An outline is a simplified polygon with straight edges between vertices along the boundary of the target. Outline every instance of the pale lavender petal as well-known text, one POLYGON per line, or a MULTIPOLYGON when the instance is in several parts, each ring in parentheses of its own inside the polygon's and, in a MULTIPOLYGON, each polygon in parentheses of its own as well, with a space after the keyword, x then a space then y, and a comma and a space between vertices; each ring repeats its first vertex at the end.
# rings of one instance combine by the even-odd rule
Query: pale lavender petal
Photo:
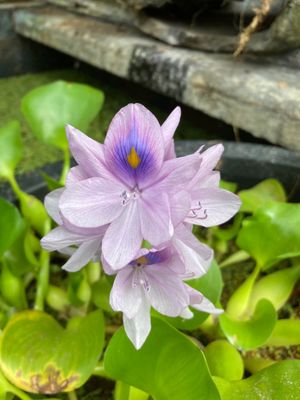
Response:
POLYGON ((189 223, 209 227, 219 225, 224 223, 234 216, 238 211, 241 205, 241 201, 238 196, 226 190, 215 188, 209 188, 205 189, 202 189, 197 192, 199 196, 198 199, 193 201, 192 204, 191 210, 185 221, 189 223))
POLYGON ((181 278, 171 270, 159 264, 149 265, 143 269, 145 275, 148 282, 146 286, 145 292, 153 308, 162 314, 173 317, 179 316, 184 309, 189 305, 189 297, 181 278))
POLYGON ((45 207, 47 211, 50 216, 57 224, 61 225, 62 223, 62 219, 59 210, 59 201, 61 197, 61 196, 65 189, 64 188, 60 188, 53 191, 46 195, 44 202, 45 207))
POLYGON ((123 180, 128 185, 134 187, 137 183, 140 188, 154 179, 161 167, 164 154, 163 142, 160 125, 155 116, 143 106, 139 104, 130 104, 120 110, 113 119, 109 127, 105 142, 105 154, 106 162, 110 169, 118 178, 123 180))
POLYGON ((205 274, 208 270, 212 261, 213 257, 213 251, 207 246, 199 241, 193 234, 189 228, 184 225, 186 224, 181 224, 176 228, 174 236, 172 239, 172 243, 178 252, 183 261, 186 268, 186 275, 192 278, 200 277, 205 274))
POLYGON ((165 191, 169 193, 175 193, 186 188, 191 179, 195 176, 200 167, 201 162, 201 158, 199 157, 199 153, 194 153, 194 154, 165 161, 158 176, 155 184, 156 190, 165 191))
POLYGON ((174 228, 175 227, 180 223, 183 222, 186 217, 190 211, 191 205, 191 198, 189 193, 185 191, 180 191, 174 195, 170 198, 171 212, 171 216, 174 228))
POLYGON ((142 347, 148 336, 151 330, 151 324, 150 307, 149 303, 146 298, 143 297, 138 313, 130 320, 124 313, 123 318, 124 328, 127 335, 130 340, 133 344, 136 349, 138 350, 142 347))
POLYGON ((93 237, 85 235, 73 233, 61 226, 53 229, 45 236, 41 240, 41 244, 43 248, 49 251, 61 250, 62 249, 69 246, 83 243, 84 242, 92 240, 97 238, 97 236, 93 237))
POLYGON ((133 260, 141 247, 142 239, 139 216, 138 212, 137 201, 132 201, 125 207, 121 215, 114 221, 110 225, 105 234, 102 247, 103 255, 106 260, 113 269, 117 270, 123 267, 133 260))
POLYGON ((181 318, 185 319, 189 319, 193 318, 194 314, 190 309, 188 306, 180 315, 181 318))
POLYGON ((87 179, 90 177, 86 173, 83 168, 78 165, 79 166, 72 167, 69 172, 66 179, 66 187, 68 187, 73 184, 77 183, 79 181, 87 179))
POLYGON ((219 174, 215 176, 215 171, 213 171, 220 159, 224 150, 223 144, 218 144, 208 148, 205 152, 200 152, 200 156, 202 160, 200 168, 194 178, 190 181, 189 188, 192 191, 196 190, 201 187, 217 186, 216 183, 218 179, 219 174))
POLYGON ((215 188, 219 187, 220 181, 220 172, 216 171, 214 171, 210 173, 203 177, 198 184, 197 183, 198 188, 206 188, 211 187, 215 188))
POLYGON ((164 156, 164 160, 166 160, 171 159, 176 157, 173 137, 176 130, 180 121, 181 114, 181 110, 180 107, 176 107, 161 126, 164 144, 165 153, 164 156))
POLYGON ((142 302, 142 298, 143 294, 140 285, 136 284, 134 280, 135 272, 133 268, 128 266, 119 271, 115 279, 110 295, 110 305, 114 311, 120 311, 124 313, 128 318, 133 318, 138 312, 142 302))
POLYGON ((70 149, 75 159, 80 166, 88 177, 92 177, 97 176, 101 177, 115 181, 117 180, 111 172, 107 168, 105 163, 104 150, 104 146, 81 132, 72 126, 68 125, 66 128, 70 149))
POLYGON ((141 231, 144 239, 146 240, 154 246, 157 246, 165 242, 169 241, 173 234, 174 230, 171 219, 170 208, 168 196, 164 193, 158 193, 148 190, 143 193, 138 202, 141 226, 141 231))
POLYGON ((201 169, 204 170, 208 171, 212 171, 216 166, 218 162, 219 162, 224 150, 224 146, 221 144, 217 144, 213 146, 212 146, 200 154, 202 159, 201 169))
POLYGON ((190 298, 190 305, 194 308, 200 311, 205 312, 212 314, 220 314, 224 312, 224 310, 216 308, 210 300, 209 300, 196 290, 192 288, 188 285, 186 285, 186 288, 189 294, 190 298))
POLYGON ((69 259, 63 266, 62 269, 63 269, 70 272, 74 272, 78 271, 85 266, 88 262, 92 260, 96 253, 98 252, 101 245, 101 239, 98 238, 82 243, 74 253, 69 259))
POLYGON ((125 188, 115 182, 111 182, 101 178, 90 178, 86 180, 78 182, 66 189, 60 199, 59 206, 62 216, 73 225, 83 228, 95 228, 109 223, 118 217, 124 210, 122 203, 122 193, 125 188))

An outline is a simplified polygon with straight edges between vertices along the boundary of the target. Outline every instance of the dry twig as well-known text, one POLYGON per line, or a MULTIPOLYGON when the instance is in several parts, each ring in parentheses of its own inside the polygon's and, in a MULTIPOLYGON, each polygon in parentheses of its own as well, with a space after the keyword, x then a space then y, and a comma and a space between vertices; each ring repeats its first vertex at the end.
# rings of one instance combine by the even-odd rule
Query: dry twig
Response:
POLYGON ((256 15, 255 16, 251 22, 244 30, 241 34, 239 38, 239 42, 237 48, 234 53, 235 57, 239 56, 243 51, 250 40, 251 36, 258 28, 261 25, 268 14, 270 10, 272 0, 261 0, 262 2, 261 7, 259 8, 255 8, 254 11, 256 15))

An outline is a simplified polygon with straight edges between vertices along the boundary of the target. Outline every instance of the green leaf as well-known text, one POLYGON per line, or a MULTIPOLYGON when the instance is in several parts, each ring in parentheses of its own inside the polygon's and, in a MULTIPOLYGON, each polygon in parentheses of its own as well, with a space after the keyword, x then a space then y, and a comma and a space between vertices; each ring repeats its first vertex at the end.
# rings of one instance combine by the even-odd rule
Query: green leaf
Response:
POLYGON ((300 345, 300 319, 282 319, 278 320, 272 333, 272 334, 266 343, 266 345, 271 346, 289 346, 300 345))
POLYGON ((249 304, 254 284, 257 277, 259 273, 259 269, 260 268, 256 267, 243 283, 240 285, 232 295, 227 304, 226 311, 229 316, 235 318, 239 318, 244 316, 249 310, 249 304))
POLYGON ((140 350, 136 350, 127 337, 123 328, 116 332, 109 344, 104 359, 104 364, 107 374, 116 380, 121 380, 129 385, 134 386, 150 394, 156 400, 181 400, 185 399, 194 400, 211 400, 220 399, 215 386, 210 376, 206 362, 202 352, 193 342, 162 320, 153 317, 152 330, 144 345, 140 350))
POLYGON ((17 208, 11 203, 0 197, 0 258, 10 247, 15 241, 21 233, 24 227, 24 223, 22 218, 17 208))
POLYGON ((240 354, 236 349, 236 348, 226 341, 224 340, 219 340, 212 342, 205 348, 204 352, 211 374, 229 380, 238 380, 242 379, 244 372, 244 367, 243 360, 240 354))
POLYGON ((13 274, 7 262, 3 261, 0 278, 0 287, 1 293, 5 301, 10 305, 20 310, 26 308, 26 300, 23 279, 13 274))
POLYGON ((90 124, 99 112, 103 105, 104 97, 102 92, 94 88, 87 85, 62 81, 56 81, 56 82, 39 87, 29 92, 22 100, 22 112, 30 127, 34 135, 44 143, 58 147, 64 150, 68 147, 65 130, 65 125, 70 124, 82 131, 86 131, 90 124))
POLYGON ((275 272, 264 277, 257 282, 255 284, 252 291, 249 304, 250 306, 250 310, 254 310, 254 309, 259 301, 264 298, 269 300, 274 306, 276 310, 279 310, 286 302, 290 296, 293 290, 294 286, 300 277, 300 265, 294 267, 288 268, 275 272))
POLYGON ((229 382, 220 378, 215 378, 215 383, 217 384, 222 400, 298 400, 300 397, 300 387, 299 383, 300 375, 300 361, 292 360, 286 360, 275 364, 262 370, 250 377, 241 381, 229 382))
POLYGON ((220 188, 230 191, 234 193, 238 190, 237 189, 238 185, 236 183, 223 180, 221 180, 220 183, 220 188))
POLYGON ((21 276, 27 272, 34 272, 39 265, 39 262, 34 253, 40 250, 40 246, 39 241, 33 234, 29 227, 24 223, 23 228, 20 234, 16 240, 10 248, 5 253, 4 258, 8 263, 13 274, 17 276, 21 276))
MULTIPOLYGON (((190 286, 199 291, 213 303, 216 304, 219 302, 222 291, 223 286, 223 282, 221 273, 218 265, 214 259, 207 273, 203 277, 196 279, 188 281, 187 282, 190 286)), ((184 319, 179 317, 175 318, 167 317, 161 317, 168 321, 172 325, 179 329, 186 330, 192 330, 198 327, 208 318, 209 314, 192 309, 194 317, 190 319, 184 319)))
POLYGON ((11 121, 0 129, 0 177, 8 178, 14 174, 15 168, 19 162, 22 158, 23 154, 23 146, 21 136, 21 129, 20 125, 18 121, 11 121))
POLYGON ((220 263, 220 267, 223 268, 227 267, 228 266, 248 260, 250 257, 248 253, 242 250, 240 250, 230 255, 224 260, 220 263))
POLYGON ((263 269, 267 269, 280 260, 300 255, 300 204, 293 204, 273 202, 269 202, 257 210, 253 216, 243 222, 243 226, 238 236, 237 243, 240 248, 248 252, 257 262, 263 269))
POLYGON ((264 344, 271 335, 276 323, 277 315, 273 305, 267 300, 263 298, 257 305, 253 315, 247 320, 240 320, 231 318, 228 314, 224 313, 219 318, 221 327, 225 335, 231 344, 244 350, 254 349, 264 344))
POLYGON ((6 326, 1 336, 0 351, 0 363, 2 371, 8 380, 18 387, 26 391, 34 393, 53 394, 72 390, 81 386, 91 375, 101 354, 104 342, 104 323, 101 311, 96 311, 83 318, 77 318, 70 320, 67 328, 63 329, 54 318, 43 312, 28 310, 15 315, 6 326))
POLYGON ((250 189, 241 191, 239 192, 239 196, 242 201, 242 205, 240 211, 254 213, 258 208, 266 203, 266 202, 271 201, 286 202, 286 194, 284 189, 282 185, 278 180, 274 179, 266 179, 250 189))
POLYGON ((234 217, 233 222, 229 228, 212 227, 211 229, 214 235, 221 240, 226 242, 233 239, 235 237, 236 237, 239 231, 244 217, 242 213, 239 213, 234 217))

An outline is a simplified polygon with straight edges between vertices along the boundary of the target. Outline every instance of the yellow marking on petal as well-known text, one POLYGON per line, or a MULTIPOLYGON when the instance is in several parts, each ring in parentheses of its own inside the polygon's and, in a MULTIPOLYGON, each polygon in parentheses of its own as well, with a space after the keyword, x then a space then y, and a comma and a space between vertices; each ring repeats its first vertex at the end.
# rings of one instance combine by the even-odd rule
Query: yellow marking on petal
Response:
POLYGON ((144 256, 141 257, 136 260, 137 264, 142 265, 146 265, 148 262, 147 258, 144 256))
POLYGON ((131 167, 135 169, 137 168, 141 161, 141 160, 138 155, 134 147, 132 147, 130 152, 128 156, 127 155, 127 160, 131 167))

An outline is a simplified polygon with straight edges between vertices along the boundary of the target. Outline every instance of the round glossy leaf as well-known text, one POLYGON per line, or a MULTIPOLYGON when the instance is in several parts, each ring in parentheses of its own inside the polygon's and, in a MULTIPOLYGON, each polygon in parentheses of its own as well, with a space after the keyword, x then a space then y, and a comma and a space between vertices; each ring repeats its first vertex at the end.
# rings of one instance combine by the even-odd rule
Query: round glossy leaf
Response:
POLYGON ((11 121, 1 128, 0 129, 0 176, 6 178, 13 175, 15 168, 19 162, 22 158, 23 154, 23 146, 21 136, 21 130, 20 125, 18 121, 11 121))
POLYGON ((8 250, 22 232, 24 227, 22 218, 18 210, 14 205, 0 197, 0 258, 6 250, 8 250))
POLYGON ((252 217, 244 221, 243 226, 238 236, 237 242, 238 246, 249 253, 256 261, 260 267, 266 269, 273 265, 281 259, 283 259, 300 255, 300 204, 296 204, 273 202, 269 202, 258 209, 252 217))
MULTIPOLYGON (((223 282, 221 272, 219 267, 215 260, 213 261, 209 270, 203 277, 196 279, 188 281, 187 282, 190 286, 199 291, 213 303, 215 304, 219 302, 223 286, 223 282)), ((196 309, 191 309, 194 315, 194 317, 190 319, 163 317, 165 319, 171 324, 179 329, 186 330, 192 330, 198 327, 208 318, 209 314, 195 310, 196 309)))
POLYGON ((106 373, 114 379, 119 380, 136 387, 150 394, 156 400, 181 400, 185 399, 194 400, 217 400, 221 399, 209 373, 205 359, 200 349, 189 339, 162 320, 153 318, 152 330, 144 345, 140 350, 136 350, 127 337, 123 328, 116 332, 109 344, 105 355, 104 364, 106 373))
POLYGON ((291 346, 300 345, 300 319, 282 319, 278 320, 272 333, 272 334, 265 345, 272 346, 291 346))
POLYGON ((238 380, 242 379, 244 372, 244 367, 243 360, 240 354, 235 347, 225 340, 219 340, 212 342, 205 348, 204 352, 211 374, 228 380, 238 380))
POLYGON ((276 323, 277 315, 273 305, 268 300, 262 299, 257 305, 253 315, 247 320, 240 320, 231 318, 226 312, 219 317, 222 330, 229 341, 231 343, 235 346, 244 350, 254 349, 264 344, 271 335, 276 323))
POLYGON ((290 296, 292 292, 295 285, 300 277, 300 265, 293 267, 284 269, 267 275, 254 284, 249 303, 250 310, 254 310, 258 302, 263 298, 268 299, 272 303, 276 310, 279 310, 286 302, 290 296))
POLYGON ((300 387, 299 383, 300 375, 300 361, 292 360, 287 360, 272 365, 260 371, 248 378, 240 381, 230 382, 220 378, 215 378, 215 383, 217 384, 222 400, 299 400, 300 396, 300 387))
POLYGON ((265 204, 266 202, 271 201, 286 202, 286 194, 284 189, 282 185, 278 180, 274 179, 266 179, 250 189, 241 191, 239 192, 239 196, 242 201, 242 205, 240 211, 248 212, 253 213, 261 206, 265 204))
POLYGON ((104 96, 102 92, 92 87, 82 84, 59 81, 36 88, 27 94, 22 100, 22 111, 25 118, 30 126, 32 131, 37 138, 46 143, 64 149, 68 148, 65 130, 65 125, 70 124, 80 130, 85 131, 101 109, 104 100, 104 96))
POLYGON ((1 368, 7 379, 18 387, 26 391, 34 393, 52 394, 74 390, 79 387, 90 377, 102 351, 104 340, 104 325, 102 313, 98 310, 83 318, 77 318, 70 321, 68 327, 64 329, 48 314, 37 311, 25 311, 14 316, 5 328, 1 336, 0 351, 0 362, 1 368))

